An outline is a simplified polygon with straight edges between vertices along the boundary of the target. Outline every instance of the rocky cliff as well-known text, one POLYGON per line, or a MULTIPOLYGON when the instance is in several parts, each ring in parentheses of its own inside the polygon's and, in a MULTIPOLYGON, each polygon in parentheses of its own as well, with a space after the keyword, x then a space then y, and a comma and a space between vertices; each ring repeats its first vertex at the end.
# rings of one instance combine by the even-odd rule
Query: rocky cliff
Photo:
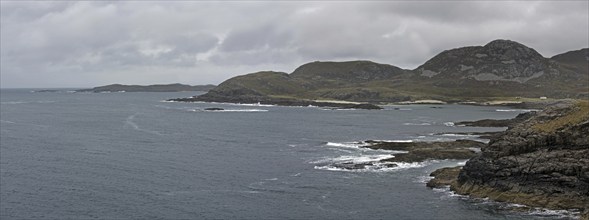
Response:
POLYGON ((482 148, 482 154, 468 161, 463 168, 451 188, 458 193, 533 206, 557 209, 589 209, 589 101, 584 101, 576 102, 562 103, 552 106, 521 123, 509 129, 501 135, 492 139, 488 145, 482 148))

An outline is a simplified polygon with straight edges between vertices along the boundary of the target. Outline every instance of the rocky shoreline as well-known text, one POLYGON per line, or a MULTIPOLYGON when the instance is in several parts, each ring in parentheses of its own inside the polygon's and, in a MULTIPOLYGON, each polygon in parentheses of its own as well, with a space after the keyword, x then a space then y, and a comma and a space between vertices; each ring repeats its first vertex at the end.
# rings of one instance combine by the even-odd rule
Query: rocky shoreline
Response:
POLYGON ((364 169, 368 166, 373 166, 378 164, 382 166, 391 167, 396 167, 398 163, 411 163, 422 162, 430 160, 459 159, 469 159, 479 154, 480 154, 480 148, 485 145, 484 143, 470 140, 461 140, 441 142, 401 142, 379 141, 367 140, 356 144, 364 148, 368 148, 376 150, 387 150, 400 152, 392 155, 388 158, 373 162, 354 163, 350 162, 334 164, 332 166, 339 169, 354 170, 364 169))
POLYGON ((530 112, 522 113, 511 119, 485 119, 474 121, 465 121, 453 123, 457 126, 461 126, 482 127, 512 127, 527 120, 536 115, 536 111, 532 111, 530 112))
POLYGON ((583 219, 588 219, 589 205, 589 102, 585 101, 558 103, 548 107, 543 111, 525 116, 527 118, 516 124, 509 124, 509 129, 501 134, 493 137, 488 145, 482 147, 482 154, 469 160, 463 168, 443 168, 431 174, 436 177, 427 184, 431 187, 450 186, 451 190, 459 194, 483 198, 488 198, 498 201, 521 204, 532 207, 539 207, 553 209, 572 209, 581 210, 583 219))
POLYGON ((481 147, 486 144, 477 141, 467 140, 455 140, 457 141, 445 142, 397 142, 375 141, 365 141, 371 144, 364 147, 377 150, 408 151, 404 153, 395 154, 395 157, 381 160, 381 162, 407 162, 405 163, 422 162, 427 160, 444 159, 469 159, 477 155, 481 147))
POLYGON ((225 102, 230 103, 253 104, 273 105, 284 106, 311 106, 331 108, 340 109, 355 109, 376 110, 384 109, 377 105, 366 103, 350 103, 328 102, 305 100, 296 99, 276 98, 261 98, 263 97, 240 98, 210 99, 205 96, 193 96, 195 97, 170 99, 166 101, 185 102, 225 102))

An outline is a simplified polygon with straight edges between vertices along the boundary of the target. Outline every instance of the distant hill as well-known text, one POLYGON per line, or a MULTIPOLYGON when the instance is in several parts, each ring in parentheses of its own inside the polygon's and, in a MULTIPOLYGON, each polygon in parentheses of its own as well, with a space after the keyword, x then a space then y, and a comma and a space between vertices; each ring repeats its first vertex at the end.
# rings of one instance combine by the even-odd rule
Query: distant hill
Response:
POLYGON ((249 102, 263 102, 270 103, 274 100, 340 100, 362 102, 381 103, 427 99, 435 99, 447 101, 472 101, 491 100, 508 97, 526 97, 537 98, 543 96, 554 98, 575 98, 586 97, 589 90, 589 71, 587 67, 587 49, 568 52, 547 59, 533 49, 517 42, 506 40, 495 40, 483 46, 470 46, 443 51, 414 70, 402 69, 391 65, 375 63, 370 61, 324 62, 315 62, 304 64, 291 73, 264 71, 235 77, 227 80, 206 94, 182 101, 249 102))
POLYGON ((96 87, 90 89, 86 89, 76 90, 78 92, 139 92, 169 92, 192 91, 208 91, 216 87, 213 85, 197 85, 193 86, 182 84, 176 84, 154 85, 145 85, 147 86, 139 85, 127 85, 115 84, 97 87, 96 87))

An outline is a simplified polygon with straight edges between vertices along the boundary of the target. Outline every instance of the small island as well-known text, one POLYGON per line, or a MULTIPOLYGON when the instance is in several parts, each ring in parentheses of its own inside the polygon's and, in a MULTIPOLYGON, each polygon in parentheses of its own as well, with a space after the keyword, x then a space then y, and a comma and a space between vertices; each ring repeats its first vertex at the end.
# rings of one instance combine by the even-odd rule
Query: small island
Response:
POLYGON ((174 84, 167 84, 145 85, 130 85, 114 84, 103 86, 96 87, 88 89, 84 89, 76 90, 76 92, 92 92, 96 93, 107 92, 172 92, 195 91, 208 91, 214 89, 216 85, 194 85, 194 86, 183 84, 176 83, 174 84))

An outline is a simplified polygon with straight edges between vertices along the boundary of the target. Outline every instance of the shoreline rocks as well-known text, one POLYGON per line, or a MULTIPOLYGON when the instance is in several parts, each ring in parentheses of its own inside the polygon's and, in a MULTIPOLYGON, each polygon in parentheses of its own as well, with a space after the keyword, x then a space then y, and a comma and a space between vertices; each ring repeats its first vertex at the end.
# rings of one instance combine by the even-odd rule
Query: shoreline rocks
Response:
POLYGON ((486 144, 480 142, 469 140, 459 140, 447 142, 393 142, 371 141, 370 140, 365 142, 370 144, 365 148, 388 150, 403 151, 407 151, 407 153, 403 153, 395 154, 395 157, 381 160, 381 162, 405 162, 409 163, 416 162, 422 162, 427 160, 440 159, 469 159, 477 155, 477 150, 486 144))
POLYGON ((267 98, 253 97, 250 99, 218 99, 210 100, 201 96, 196 97, 182 98, 170 99, 166 101, 185 102, 197 102, 201 101, 208 102, 223 102, 232 103, 255 104, 271 105, 286 106, 311 106, 332 108, 339 109, 356 109, 375 110, 379 110, 384 109, 377 105, 372 104, 368 103, 348 103, 328 102, 312 101, 293 99, 271 99, 267 98))
MULTIPOLYGON (((486 197, 498 201, 514 203, 535 207, 554 209, 577 209, 583 212, 586 219, 589 211, 589 102, 585 101, 574 103, 553 105, 510 128, 501 134, 492 138, 488 145, 481 148, 482 154, 469 160, 459 173, 455 180, 439 180, 427 185, 438 186, 437 182, 443 182, 450 185, 451 189, 459 194, 482 198, 486 197)), ((440 170, 436 176, 447 171, 440 170)))
POLYGON ((459 166, 455 167, 447 167, 439 169, 431 173, 430 176, 434 178, 427 182, 425 186, 432 188, 440 188, 448 186, 449 186, 456 183, 454 182, 457 181, 458 176, 462 168, 462 166, 459 166))
POLYGON ((443 142, 398 142, 376 141, 369 140, 361 142, 355 143, 359 146, 365 148, 398 151, 387 158, 368 162, 342 162, 330 164, 333 168, 349 170, 359 170, 369 168, 373 166, 384 168, 390 168, 398 166, 398 163, 412 163, 423 162, 429 160, 460 159, 468 159, 480 154, 479 148, 485 144, 483 143, 470 140, 462 140, 443 142))
POLYGON ((521 123, 526 120, 527 120, 537 114, 534 110, 530 112, 522 113, 511 119, 484 119, 476 121, 465 121, 453 123, 457 126, 483 127, 512 127, 517 124, 521 123))

